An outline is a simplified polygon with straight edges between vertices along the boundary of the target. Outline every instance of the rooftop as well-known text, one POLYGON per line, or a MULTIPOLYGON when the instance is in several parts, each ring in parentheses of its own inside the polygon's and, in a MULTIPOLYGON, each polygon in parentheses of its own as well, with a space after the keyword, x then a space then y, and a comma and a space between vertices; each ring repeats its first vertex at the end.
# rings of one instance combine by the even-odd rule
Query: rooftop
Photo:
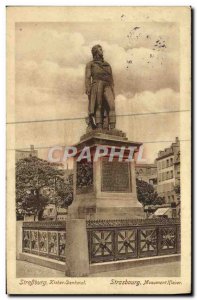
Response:
POLYGON ((147 164, 143 163, 139 164, 140 163, 136 164, 136 168, 142 168, 144 167, 149 168, 154 168, 158 167, 154 164, 147 164))
POLYGON ((159 151, 158 156, 156 160, 158 160, 162 158, 164 158, 170 155, 173 155, 174 153, 174 147, 179 147, 179 139, 180 138, 176 137, 175 142, 172 143, 170 147, 169 145, 169 147, 164 149, 164 150, 159 151))

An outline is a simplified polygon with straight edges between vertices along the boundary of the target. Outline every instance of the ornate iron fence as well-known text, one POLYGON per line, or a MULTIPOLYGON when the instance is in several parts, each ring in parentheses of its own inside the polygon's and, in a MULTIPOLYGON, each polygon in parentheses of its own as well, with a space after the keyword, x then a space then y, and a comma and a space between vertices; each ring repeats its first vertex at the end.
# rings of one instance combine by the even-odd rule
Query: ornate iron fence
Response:
POLYGON ((24 222, 22 230, 23 234, 22 239, 22 246, 23 252, 30 253, 36 255, 43 256, 62 261, 65 261, 65 257, 66 235, 66 223, 61 221, 57 221, 53 222, 24 222))
POLYGON ((180 219, 141 219, 139 220, 103 220, 87 221, 87 226, 89 249, 89 253, 90 263, 94 263, 139 258, 180 253, 180 219))

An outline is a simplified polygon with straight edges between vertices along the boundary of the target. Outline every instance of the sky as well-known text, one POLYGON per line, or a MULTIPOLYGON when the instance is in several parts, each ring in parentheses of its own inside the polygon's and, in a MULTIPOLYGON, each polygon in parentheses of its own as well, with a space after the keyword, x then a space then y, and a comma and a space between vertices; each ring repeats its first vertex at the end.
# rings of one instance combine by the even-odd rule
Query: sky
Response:
MULTIPOLYGON (((103 48, 105 60, 112 66, 115 86, 117 123, 116 128, 125 132, 129 140, 144 143, 144 156, 147 162, 153 162, 157 155, 158 151, 168 147, 178 134, 180 129, 179 118, 179 113, 170 113, 154 114, 158 112, 178 111, 180 102, 179 37, 179 28, 176 23, 129 23, 123 22, 109 23, 81 23, 77 22, 67 23, 16 23, 15 34, 16 47, 15 56, 15 88, 16 94, 15 121, 61 119, 68 118, 74 120, 18 124, 16 128, 16 149, 28 148, 31 143, 36 147, 47 147, 57 145, 72 145, 78 142, 81 135, 85 133, 86 127, 85 121, 81 118, 87 117, 88 100, 85 94, 84 84, 85 64, 92 59, 91 54, 91 47, 99 43, 103 48), (138 114, 134 116, 123 116, 130 114, 138 114)), ((39 157, 46 158, 48 149, 39 149, 39 157)))

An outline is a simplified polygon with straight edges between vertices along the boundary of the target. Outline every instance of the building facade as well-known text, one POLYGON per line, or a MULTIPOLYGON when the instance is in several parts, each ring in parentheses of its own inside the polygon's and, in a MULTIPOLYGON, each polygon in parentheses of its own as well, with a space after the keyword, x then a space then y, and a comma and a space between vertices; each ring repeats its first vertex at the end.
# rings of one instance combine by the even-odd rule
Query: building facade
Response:
POLYGON ((140 180, 142 180, 150 184, 155 188, 157 187, 157 167, 156 163, 154 164, 136 164, 135 168, 136 172, 136 178, 140 180))
POLYGON ((157 164, 157 191, 159 196, 164 197, 165 197, 165 202, 168 203, 178 202, 180 200, 180 196, 175 192, 175 186, 181 185, 180 184, 180 142, 177 136, 175 142, 171 144, 172 145, 168 148, 163 149, 165 150, 159 152, 156 160, 157 164))
POLYGON ((67 219, 67 208, 62 208, 58 207, 57 208, 55 204, 48 204, 45 208, 43 214, 43 219, 46 220, 57 220, 62 221, 67 219))

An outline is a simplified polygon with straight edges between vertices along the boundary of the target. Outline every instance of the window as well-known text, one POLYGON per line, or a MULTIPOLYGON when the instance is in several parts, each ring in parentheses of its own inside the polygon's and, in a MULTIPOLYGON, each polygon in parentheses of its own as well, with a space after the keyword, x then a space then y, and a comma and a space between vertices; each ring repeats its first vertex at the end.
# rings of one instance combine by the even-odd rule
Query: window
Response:
POLYGON ((166 179, 169 179, 169 170, 166 174, 166 179))
POLYGON ((162 181, 161 174, 160 172, 158 175, 158 179, 160 183, 162 181))
POLYGON ((163 159, 162 164, 162 168, 165 168, 165 161, 163 159))
POLYGON ((166 166, 169 167, 169 160, 167 158, 166 166))
POLYGON ((173 158, 170 158, 170 165, 173 165, 173 158))
POLYGON ((173 178, 173 170, 171 170, 171 178, 173 178))

